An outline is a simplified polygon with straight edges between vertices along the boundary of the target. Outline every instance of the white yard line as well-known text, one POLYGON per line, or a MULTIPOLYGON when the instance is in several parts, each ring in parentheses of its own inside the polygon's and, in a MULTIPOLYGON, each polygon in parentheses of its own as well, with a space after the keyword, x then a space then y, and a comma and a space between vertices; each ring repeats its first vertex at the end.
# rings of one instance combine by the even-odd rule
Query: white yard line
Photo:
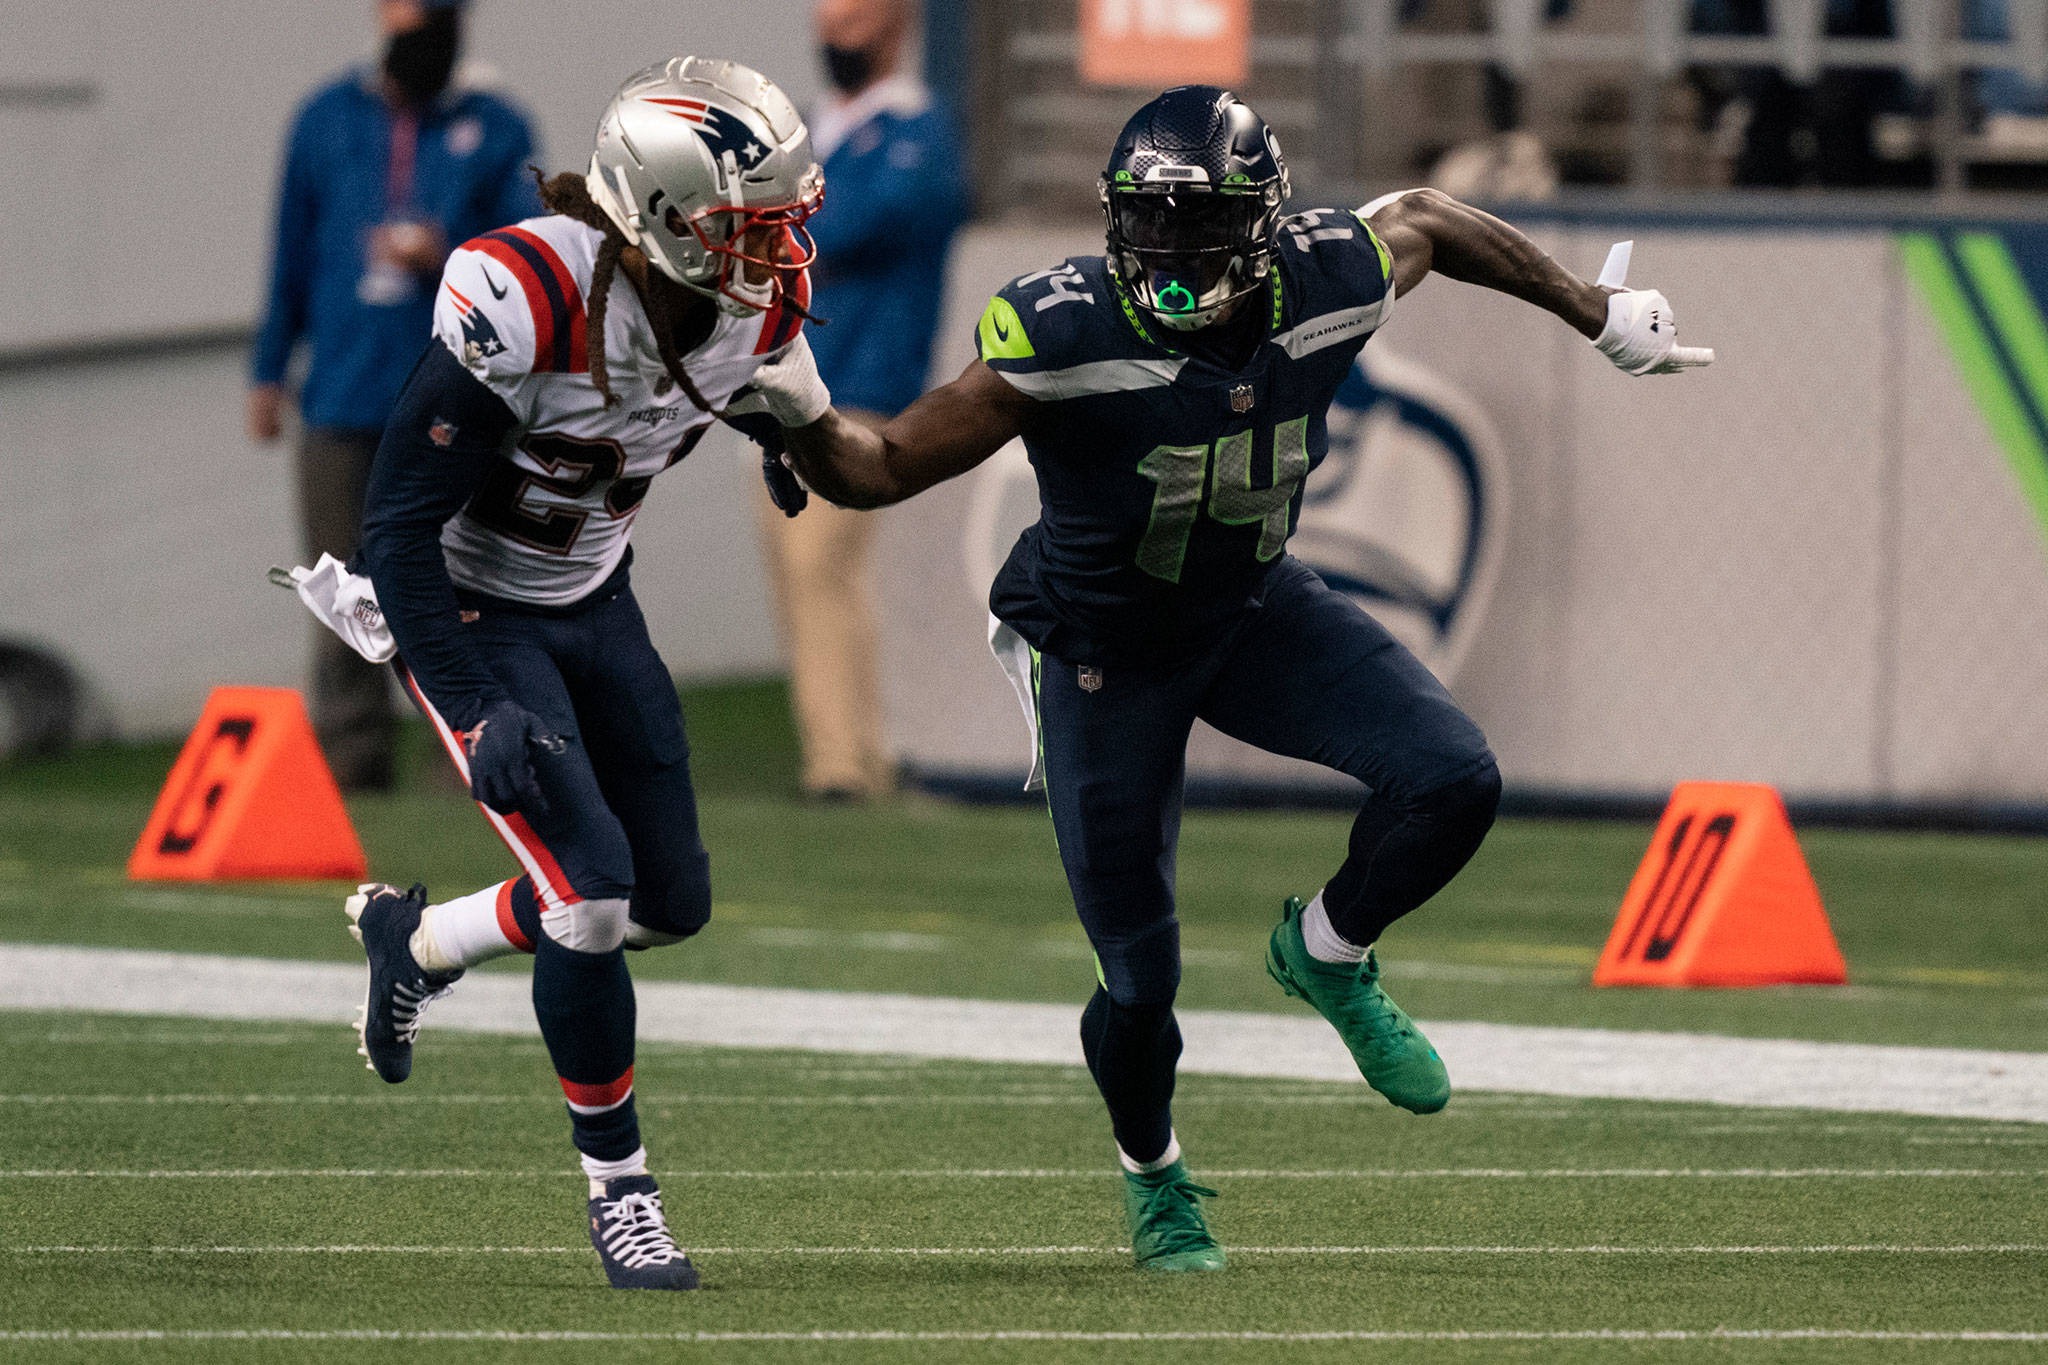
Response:
MULTIPOLYGON (((1484 1168, 1201 1169, 1202 1178, 1225 1180, 1720 1180, 1751 1181, 1941 1179, 2048 1179, 2048 1170, 2008 1168, 1560 1168, 1538 1169, 1484 1168)), ((0 1170, 0 1180, 69 1179, 542 1179, 563 1177, 564 1169, 420 1168, 180 1168, 148 1169, 22 1168, 0 1170)), ((748 1181, 882 1179, 974 1180, 1107 1180, 1114 1168, 1076 1169, 902 1168, 896 1169, 664 1170, 664 1179, 748 1181)))
MULTIPOLYGON (((2048 1123, 2048 1053, 1978 1051, 1454 1022, 1425 1025, 1460 1087, 1573 1096, 1921 1114, 2048 1123)), ((1066 1065, 1080 1064, 1073 1006, 644 981, 636 986, 642 1038, 720 1046, 1066 1065)), ((363 969, 337 964, 39 945, 0 945, 0 1007, 252 1020, 347 1021, 361 997, 363 969)), ((1354 1082, 1356 1069, 1331 1030, 1313 1016, 1189 1010, 1179 1016, 1187 1047, 1181 1069, 1192 1073, 1354 1082)), ((521 1035, 534 1033, 528 983, 513 974, 473 974, 431 1016, 430 1029, 521 1035)))

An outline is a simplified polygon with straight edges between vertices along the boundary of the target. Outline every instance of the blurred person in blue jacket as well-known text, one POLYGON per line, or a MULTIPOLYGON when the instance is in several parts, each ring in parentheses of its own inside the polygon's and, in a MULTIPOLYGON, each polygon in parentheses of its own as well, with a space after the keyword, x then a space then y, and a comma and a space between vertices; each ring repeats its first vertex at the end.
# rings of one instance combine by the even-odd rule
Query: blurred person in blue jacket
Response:
MULTIPOLYGON (((830 324, 807 331, 819 370, 843 411, 861 420, 887 420, 909 405, 925 390, 951 238, 965 216, 964 175, 957 131, 948 115, 903 64, 914 20, 911 0, 820 0, 815 17, 821 56, 835 93, 808 119, 814 150, 826 171, 825 205, 808 223, 818 246, 811 310, 830 324)), ((820 800, 861 800, 884 794, 895 785, 895 767, 882 738, 874 614, 868 587, 877 514, 833 507, 816 498, 802 517, 784 518, 763 502, 762 537, 783 640, 790 663, 793 708, 803 747, 803 786, 820 800)))
MULTIPOLYGON (((464 20, 464 0, 377 0, 376 13, 385 46, 380 62, 351 69, 312 94, 293 121, 279 194, 267 303, 253 352, 246 424, 255 441, 271 443, 283 433, 288 369, 301 342, 309 353, 298 404, 303 426, 298 452, 298 503, 306 551, 346 557, 356 545, 368 472, 392 404, 431 334, 435 286, 451 245, 540 212, 536 189, 523 170, 536 154, 526 115, 508 100, 455 80, 464 20)), ((318 631, 312 664, 312 712, 322 746, 344 789, 384 789, 392 783, 395 722, 385 671, 364 662, 335 636, 318 631)))

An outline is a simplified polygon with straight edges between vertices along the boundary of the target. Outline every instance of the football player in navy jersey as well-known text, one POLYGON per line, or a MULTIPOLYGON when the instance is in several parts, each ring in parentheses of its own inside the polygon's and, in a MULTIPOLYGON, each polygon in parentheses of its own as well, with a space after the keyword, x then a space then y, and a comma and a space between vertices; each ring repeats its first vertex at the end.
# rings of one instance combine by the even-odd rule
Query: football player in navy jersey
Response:
POLYGON ((1431 271, 1504 292, 1556 314, 1629 374, 1661 374, 1712 361, 1710 350, 1677 347, 1673 311, 1661 294, 1582 281, 1507 224, 1429 189, 1389 196, 1362 209, 1284 213, 1288 174, 1268 125, 1227 90, 1195 85, 1170 90, 1140 110, 1120 134, 1101 182, 1108 251, 1024 276, 997 293, 980 321, 978 360, 876 432, 837 415, 801 344, 755 376, 752 402, 783 424, 792 468, 829 501, 865 508, 893 503, 966 471, 1021 435, 1037 475, 1042 515, 1020 538, 993 585, 991 643, 1025 685, 1060 856, 1098 963, 1099 985, 1081 1017, 1083 1052, 1107 1106, 1126 1181, 1125 1208, 1139 1265, 1169 1272, 1223 1267, 1174 1132, 1170 1106, 1181 1039, 1171 1010, 1180 973, 1173 881, 1187 741, 1196 718, 1263 749, 1328 765, 1369 786, 1342 864, 1310 900, 1287 899, 1267 950, 1268 973, 1335 1026, 1368 1082, 1394 1104, 1421 1114, 1442 1109, 1451 1094, 1445 1066, 1413 1022, 1381 989, 1374 945, 1388 925, 1432 897, 1474 854, 1494 819, 1501 779, 1484 737, 1436 679, 1374 619, 1284 552, 1300 512, 1303 482, 1327 453, 1327 408, 1368 338, 1431 271))

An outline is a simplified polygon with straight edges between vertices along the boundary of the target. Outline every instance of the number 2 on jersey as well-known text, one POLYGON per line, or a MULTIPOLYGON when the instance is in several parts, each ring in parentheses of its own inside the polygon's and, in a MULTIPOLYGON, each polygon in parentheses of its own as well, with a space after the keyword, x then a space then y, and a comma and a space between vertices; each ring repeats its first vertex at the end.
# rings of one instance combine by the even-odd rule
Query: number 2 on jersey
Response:
POLYGON ((1306 440, 1308 420, 1305 416, 1274 428, 1272 482, 1268 488, 1251 487, 1256 433, 1246 429, 1203 447, 1158 446, 1138 463, 1138 473, 1157 485, 1149 525, 1137 553, 1137 567, 1155 578, 1178 584, 1213 462, 1214 476, 1207 507, 1210 518, 1227 525, 1261 524, 1256 556, 1261 562, 1273 560, 1286 545, 1292 501, 1309 468, 1306 440))
MULTIPOLYGON (((613 518, 629 516, 646 496, 652 476, 621 476, 627 454, 619 442, 605 438, 581 438, 546 432, 528 435, 520 446, 542 469, 533 473, 507 460, 494 464, 468 505, 467 512, 482 524, 523 545, 555 556, 571 553, 592 509, 547 502, 535 495, 547 495, 573 505, 602 485, 607 487, 602 509, 613 518)), ((708 428, 701 426, 693 428, 667 459, 670 467, 688 455, 708 428)))

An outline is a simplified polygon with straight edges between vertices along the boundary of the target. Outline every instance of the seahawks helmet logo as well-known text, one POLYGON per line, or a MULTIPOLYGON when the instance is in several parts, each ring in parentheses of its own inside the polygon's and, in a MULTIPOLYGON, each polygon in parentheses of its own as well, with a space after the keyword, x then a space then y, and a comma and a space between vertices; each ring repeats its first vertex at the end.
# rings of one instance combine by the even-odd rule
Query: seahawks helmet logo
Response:
POLYGON ((695 132, 710 152, 714 162, 722 162, 726 153, 730 152, 741 172, 752 172, 767 158, 771 150, 742 119, 727 111, 701 100, 660 98, 647 101, 692 124, 695 132))

